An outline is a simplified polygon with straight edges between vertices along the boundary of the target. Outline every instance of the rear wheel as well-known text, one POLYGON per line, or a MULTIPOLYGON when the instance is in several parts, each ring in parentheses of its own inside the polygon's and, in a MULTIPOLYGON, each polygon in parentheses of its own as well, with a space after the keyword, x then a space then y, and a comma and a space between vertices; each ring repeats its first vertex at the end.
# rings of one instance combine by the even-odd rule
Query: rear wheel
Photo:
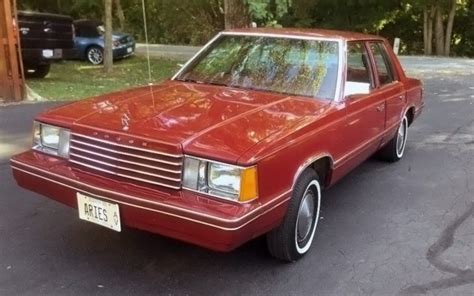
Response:
POLYGON ((93 64, 96 65, 102 64, 104 60, 104 56, 103 49, 97 46, 92 46, 87 49, 86 56, 88 61, 93 64))
POLYGON ((278 227, 267 234, 267 244, 269 251, 273 257, 290 262, 298 260, 308 252, 312 244, 319 218, 321 197, 321 189, 317 173, 311 169, 307 169, 302 174, 295 185, 292 198, 289 205, 287 213, 282 224, 278 227))
POLYGON ((51 64, 44 64, 44 65, 26 66, 25 69, 25 76, 28 78, 43 78, 47 76, 50 71, 51 64))
POLYGON ((403 157, 406 145, 408 133, 408 128, 409 124, 408 121, 408 117, 405 115, 402 120, 395 136, 380 150, 379 154, 382 159, 390 162, 394 162, 399 161, 403 157))

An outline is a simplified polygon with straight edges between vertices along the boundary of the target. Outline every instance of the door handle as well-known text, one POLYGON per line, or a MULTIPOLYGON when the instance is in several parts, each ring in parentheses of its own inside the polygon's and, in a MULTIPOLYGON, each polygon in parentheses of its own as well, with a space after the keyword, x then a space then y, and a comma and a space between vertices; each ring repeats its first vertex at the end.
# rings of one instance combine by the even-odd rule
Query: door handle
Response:
POLYGON ((405 98, 405 96, 404 95, 400 95, 399 98, 400 100, 404 100, 405 98))
POLYGON ((385 107, 385 104, 384 104, 377 106, 376 109, 379 113, 380 112, 384 111, 385 107))

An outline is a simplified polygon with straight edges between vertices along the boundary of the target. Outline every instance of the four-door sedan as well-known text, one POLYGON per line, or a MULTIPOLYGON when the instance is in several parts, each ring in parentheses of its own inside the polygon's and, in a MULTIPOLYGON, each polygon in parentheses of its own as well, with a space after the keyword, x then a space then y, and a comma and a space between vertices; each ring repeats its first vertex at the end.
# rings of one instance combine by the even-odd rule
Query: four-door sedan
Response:
MULTIPOLYGON (((91 20, 79 20, 74 22, 75 32, 76 34, 74 40, 76 50, 77 50, 79 59, 86 60, 95 65, 102 64, 104 60, 104 27, 102 22, 91 20)), ((113 59, 122 59, 130 56, 135 53, 135 41, 132 36, 124 33, 113 33, 112 40, 113 38, 113 59)))
POLYGON ((359 164, 375 153, 392 162, 400 160, 404 155, 409 127, 423 109, 422 88, 420 81, 406 77, 399 62, 386 40, 376 36, 335 31, 288 29, 243 29, 220 33, 193 58, 170 80, 158 85, 142 87, 92 98, 53 109, 38 116, 34 122, 33 148, 10 159, 13 173, 18 185, 78 209, 78 218, 118 231, 124 226, 143 229, 219 251, 229 251, 256 237, 266 234, 270 253, 277 258, 288 261, 295 261, 307 253, 314 239, 319 217, 322 191, 335 183, 359 164))

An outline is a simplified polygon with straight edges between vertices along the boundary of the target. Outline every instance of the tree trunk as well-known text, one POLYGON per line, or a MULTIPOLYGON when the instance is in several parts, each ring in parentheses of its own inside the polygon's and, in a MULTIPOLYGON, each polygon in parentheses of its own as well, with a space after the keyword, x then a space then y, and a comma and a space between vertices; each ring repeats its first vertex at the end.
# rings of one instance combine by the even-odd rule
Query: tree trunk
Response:
POLYGON ((428 23, 429 15, 428 8, 426 5, 423 10, 423 33, 424 49, 424 53, 425 55, 429 55, 428 50, 428 41, 429 43, 428 34, 428 23))
POLYGON ((453 26, 456 10, 457 5, 456 0, 452 0, 451 7, 451 9, 449 13, 447 22, 446 31, 445 41, 444 54, 447 56, 451 55, 450 54, 451 43, 453 26))
POLYGON ((121 0, 114 0, 115 7, 116 11, 116 17, 118 18, 119 22, 119 27, 120 31, 123 31, 125 26, 125 17, 123 9, 122 10, 121 0))
POLYGON ((444 32, 443 15, 442 10, 439 6, 436 11, 435 30, 435 37, 436 53, 439 57, 440 56, 444 55, 444 44, 445 46, 444 37, 444 32))
POLYGON ((428 41, 427 46, 427 50, 426 54, 428 55, 432 55, 433 51, 433 21, 437 10, 435 6, 432 6, 429 10, 428 16, 427 29, 427 37, 428 41))
POLYGON ((112 0, 104 0, 105 8, 105 33, 104 62, 104 71, 107 75, 112 72, 113 62, 113 56, 112 25, 112 0))
POLYGON ((224 0, 225 24, 225 29, 240 28, 248 28, 250 25, 250 17, 249 13, 248 8, 245 3, 241 0, 224 0))

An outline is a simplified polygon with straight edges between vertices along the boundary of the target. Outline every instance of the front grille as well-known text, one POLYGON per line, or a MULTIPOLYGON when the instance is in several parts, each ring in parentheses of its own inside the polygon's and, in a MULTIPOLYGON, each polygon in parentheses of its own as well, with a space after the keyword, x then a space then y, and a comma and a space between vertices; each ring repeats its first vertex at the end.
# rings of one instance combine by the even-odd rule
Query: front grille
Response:
POLYGON ((172 154, 130 146, 77 134, 72 134, 71 138, 70 155, 70 161, 84 169, 97 171, 107 174, 116 176, 137 182, 152 184, 174 189, 181 189, 181 176, 183 161, 183 155, 172 154))

